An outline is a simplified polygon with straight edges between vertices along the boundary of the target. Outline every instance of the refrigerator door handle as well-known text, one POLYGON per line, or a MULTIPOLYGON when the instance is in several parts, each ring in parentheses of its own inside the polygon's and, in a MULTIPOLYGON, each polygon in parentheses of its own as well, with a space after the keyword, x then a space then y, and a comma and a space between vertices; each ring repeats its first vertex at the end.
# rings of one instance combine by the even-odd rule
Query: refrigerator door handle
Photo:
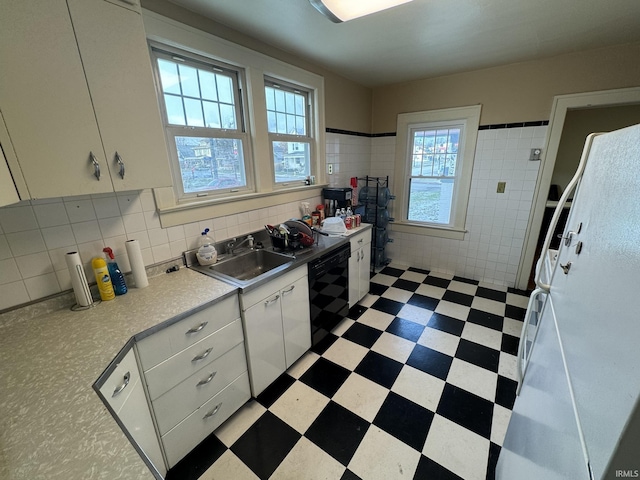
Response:
MULTIPOLYGON (((584 171, 594 137, 602 134, 599 133, 591 133, 587 138, 578 167, 576 172, 564 191, 555 210, 545 238, 540 257, 544 259, 548 253, 555 229, 558 223, 565 204, 568 200, 569 195, 573 192, 579 181, 584 171)), ((536 287, 549 293, 551 285, 543 282, 540 277, 540 272, 536 272, 535 279, 536 287)))
POLYGON ((540 317, 540 313, 535 307, 535 303, 539 295, 545 295, 549 292, 541 288, 539 288, 534 290, 530 296, 526 312, 518 345, 516 373, 517 373, 517 386, 516 395, 519 395, 524 379, 530 354, 540 325, 536 326, 535 334, 531 340, 531 344, 527 349, 527 336, 532 316, 534 312, 540 317))

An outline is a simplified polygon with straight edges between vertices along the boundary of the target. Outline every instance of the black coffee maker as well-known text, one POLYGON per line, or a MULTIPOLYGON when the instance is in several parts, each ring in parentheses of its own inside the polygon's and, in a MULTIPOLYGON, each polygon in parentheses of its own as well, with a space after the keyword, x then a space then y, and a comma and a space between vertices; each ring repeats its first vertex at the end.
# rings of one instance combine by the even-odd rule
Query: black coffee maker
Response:
POLYGON ((330 217, 335 216, 337 209, 346 208, 351 206, 352 192, 352 188, 348 187, 343 188, 339 187, 327 187, 322 190, 325 209, 325 216, 330 217))

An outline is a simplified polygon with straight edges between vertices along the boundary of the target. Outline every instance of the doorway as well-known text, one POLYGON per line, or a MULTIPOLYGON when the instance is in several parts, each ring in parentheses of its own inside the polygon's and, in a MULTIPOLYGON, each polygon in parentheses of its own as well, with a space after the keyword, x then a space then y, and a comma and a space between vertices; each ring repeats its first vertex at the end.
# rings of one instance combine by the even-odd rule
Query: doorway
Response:
POLYGON ((556 188, 551 185, 558 185, 557 195, 560 195, 576 170, 587 134, 596 131, 610 131, 640 122, 640 88, 617 90, 558 96, 554 98, 547 140, 534 196, 533 206, 530 216, 525 239, 525 243, 518 273, 517 288, 524 289, 531 288, 531 274, 540 255, 540 236, 546 233, 547 227, 545 217, 549 218, 549 209, 555 207, 549 196, 555 197, 556 188))

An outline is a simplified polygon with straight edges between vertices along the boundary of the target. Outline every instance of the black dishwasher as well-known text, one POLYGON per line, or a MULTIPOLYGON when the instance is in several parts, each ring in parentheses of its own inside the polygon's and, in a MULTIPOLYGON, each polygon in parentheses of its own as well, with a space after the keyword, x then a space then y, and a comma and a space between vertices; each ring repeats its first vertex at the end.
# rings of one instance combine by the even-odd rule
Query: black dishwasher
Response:
POLYGON ((346 316, 349 310, 348 300, 349 278, 348 264, 351 253, 350 242, 308 263, 308 270, 312 345, 316 345, 322 339, 346 316))

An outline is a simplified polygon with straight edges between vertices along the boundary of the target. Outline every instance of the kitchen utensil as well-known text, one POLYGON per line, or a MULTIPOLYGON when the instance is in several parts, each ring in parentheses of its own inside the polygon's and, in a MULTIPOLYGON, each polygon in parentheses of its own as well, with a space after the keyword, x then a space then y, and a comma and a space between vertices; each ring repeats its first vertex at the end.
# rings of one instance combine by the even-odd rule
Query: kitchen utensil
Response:
POLYGON ((285 224, 289 227, 295 227, 299 231, 306 234, 310 236, 312 236, 312 230, 310 226, 300 220, 296 219, 291 219, 285 222, 285 224))
POLYGON ((308 235, 303 232, 299 232, 300 237, 300 241, 302 245, 302 246, 307 247, 311 246, 314 244, 314 240, 313 236, 308 235))

